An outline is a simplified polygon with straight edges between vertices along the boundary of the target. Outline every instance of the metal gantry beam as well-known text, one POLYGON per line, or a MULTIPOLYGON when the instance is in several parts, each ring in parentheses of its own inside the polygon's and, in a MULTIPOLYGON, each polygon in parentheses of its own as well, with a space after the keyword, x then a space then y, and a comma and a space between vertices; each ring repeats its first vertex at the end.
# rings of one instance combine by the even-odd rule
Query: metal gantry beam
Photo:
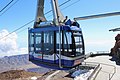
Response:
POLYGON ((108 31, 114 31, 112 32, 119 31, 120 31, 120 28, 114 28, 116 29, 111 29, 108 31))
POLYGON ((88 16, 78 17, 74 18, 75 21, 82 20, 92 19, 99 18, 112 16, 116 16, 120 15, 120 12, 113 12, 111 13, 107 13, 103 14, 93 15, 88 16))

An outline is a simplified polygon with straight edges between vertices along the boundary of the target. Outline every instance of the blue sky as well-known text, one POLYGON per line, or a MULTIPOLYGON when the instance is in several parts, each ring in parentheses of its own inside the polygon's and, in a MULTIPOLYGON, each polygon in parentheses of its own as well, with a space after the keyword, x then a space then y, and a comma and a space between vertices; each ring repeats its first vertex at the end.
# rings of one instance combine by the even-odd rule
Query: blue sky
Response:
MULTIPOLYGON (((113 28, 120 27, 120 16, 113 16, 111 17, 110 17, 95 19, 81 21, 78 21, 80 24, 83 31, 85 42, 86 49, 86 53, 96 51, 109 51, 112 46, 113 48, 114 44, 114 37, 120 32, 109 32, 109 29, 113 28)), ((120 1, 120 0, 72 0, 60 8, 62 9, 62 14, 63 12, 64 16, 68 16, 71 20, 72 19, 75 17, 90 15, 103 13, 120 11, 120 5, 119 7, 120 1), (64 8, 69 5, 77 1, 78 1, 77 3, 65 9, 64 8)), ((19 1, 17 3, 3 14, 2 14, 7 8, 4 11, 0 12, 0 31, 5 30, 6 30, 9 32, 11 32, 16 29, 20 27, 26 23, 34 19, 35 19, 36 14, 36 10, 37 0, 18 0, 19 1)), ((27 28, 33 26, 33 23, 32 23, 27 26, 16 32, 17 37, 16 41, 18 49, 19 48, 27 48, 27 28)), ((46 0, 45 3, 45 12, 49 11, 51 8, 50 0, 46 0)), ((0 9, 2 9, 7 3, 11 1, 12 0, 0 0, 0 9)), ((48 18, 46 19, 51 20, 52 18, 51 13, 45 16, 48 18)), ((58 0, 60 4, 68 0, 58 0)), ((11 5, 16 1, 18 1, 16 0, 14 0, 12 4, 11 5)))

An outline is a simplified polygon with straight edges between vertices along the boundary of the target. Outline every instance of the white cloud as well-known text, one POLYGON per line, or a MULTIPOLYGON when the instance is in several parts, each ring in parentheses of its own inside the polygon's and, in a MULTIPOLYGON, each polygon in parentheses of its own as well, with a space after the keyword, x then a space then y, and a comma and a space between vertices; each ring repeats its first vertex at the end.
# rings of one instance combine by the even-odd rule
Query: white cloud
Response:
POLYGON ((6 37, 4 37, 10 33, 6 30, 2 30, 1 32, 0 30, 0 57, 14 55, 18 55, 22 53, 22 54, 27 53, 27 48, 19 48, 17 44, 17 39, 18 37, 16 33, 15 32, 6 37))

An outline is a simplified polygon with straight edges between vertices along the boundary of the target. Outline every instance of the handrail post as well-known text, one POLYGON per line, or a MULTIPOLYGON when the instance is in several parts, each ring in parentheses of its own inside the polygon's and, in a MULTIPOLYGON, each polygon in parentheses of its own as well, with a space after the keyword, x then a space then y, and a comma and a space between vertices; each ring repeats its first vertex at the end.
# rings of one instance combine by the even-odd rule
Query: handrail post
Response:
POLYGON ((109 80, 111 80, 110 73, 109 74, 109 80))

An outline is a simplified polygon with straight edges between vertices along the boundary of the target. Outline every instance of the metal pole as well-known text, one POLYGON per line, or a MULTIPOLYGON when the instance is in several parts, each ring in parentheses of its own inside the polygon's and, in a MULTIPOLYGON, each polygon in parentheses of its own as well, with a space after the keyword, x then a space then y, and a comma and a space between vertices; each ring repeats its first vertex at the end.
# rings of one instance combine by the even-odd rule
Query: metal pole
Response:
POLYGON ((61 34, 60 25, 59 28, 59 39, 60 37, 59 46, 59 67, 62 68, 61 63, 61 34))
POLYGON ((57 25, 59 28, 59 40, 60 38, 59 43, 59 67, 62 68, 61 61, 61 33, 59 21, 59 17, 58 10, 57 5, 58 7, 56 0, 50 0, 52 1, 53 11, 54 17, 55 21, 54 19, 55 25, 57 25))
POLYGON ((57 15, 58 22, 59 32, 59 39, 60 37, 59 46, 59 67, 62 68, 61 61, 61 29, 59 21, 59 18, 57 6, 58 6, 56 2, 56 0, 54 0, 55 2, 56 11, 57 15))
POLYGON ((111 80, 110 73, 109 75, 109 80, 111 80))

